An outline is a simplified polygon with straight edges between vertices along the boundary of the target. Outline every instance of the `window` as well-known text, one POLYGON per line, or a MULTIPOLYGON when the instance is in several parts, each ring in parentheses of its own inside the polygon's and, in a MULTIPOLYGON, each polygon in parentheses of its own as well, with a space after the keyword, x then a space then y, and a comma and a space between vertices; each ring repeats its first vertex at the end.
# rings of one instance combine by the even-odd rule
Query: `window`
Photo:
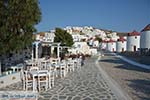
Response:
POLYGON ((135 36, 135 39, 137 39, 137 36, 135 36))
POLYGON ((79 44, 76 46, 79 48, 81 48, 81 45, 79 44))

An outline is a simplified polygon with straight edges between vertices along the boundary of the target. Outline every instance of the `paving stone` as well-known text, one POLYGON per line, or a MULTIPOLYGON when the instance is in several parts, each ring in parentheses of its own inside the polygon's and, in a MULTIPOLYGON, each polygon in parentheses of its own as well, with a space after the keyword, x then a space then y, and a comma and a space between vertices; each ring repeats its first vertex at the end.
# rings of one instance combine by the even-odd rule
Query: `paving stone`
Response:
POLYGON ((87 97, 82 100, 93 100, 91 98, 87 97))
MULTIPOLYGON (((85 61, 85 65, 79 69, 77 69, 73 72, 69 72, 66 77, 62 78, 57 78, 55 79, 55 83, 54 87, 53 87, 47 91, 41 92, 39 93, 39 97, 41 97, 37 100, 42 100, 46 99, 53 100, 90 100, 98 100, 107 99, 116 100, 116 98, 109 88, 107 83, 106 83, 98 69, 95 65, 95 62, 96 58, 90 58, 85 61)), ((5 90, 3 91, 9 90, 21 90, 22 92, 22 87, 21 82, 16 83, 18 84, 13 84, 4 88, 1 88, 0 91, 5 90)))
POLYGON ((59 98, 59 99, 63 100, 61 99, 66 99, 68 97, 60 95, 59 98))
POLYGON ((52 100, 59 100, 56 98, 51 98, 53 99, 49 99, 52 100))
POLYGON ((91 99, 94 100, 99 100, 101 99, 95 98, 91 99))
POLYGON ((82 98, 78 96, 76 97, 74 97, 73 100, 80 100, 82 98))
POLYGON ((70 95, 67 99, 67 100, 71 100, 72 98, 70 95))
POLYGON ((53 97, 49 95, 45 95, 44 98, 50 98, 53 97))

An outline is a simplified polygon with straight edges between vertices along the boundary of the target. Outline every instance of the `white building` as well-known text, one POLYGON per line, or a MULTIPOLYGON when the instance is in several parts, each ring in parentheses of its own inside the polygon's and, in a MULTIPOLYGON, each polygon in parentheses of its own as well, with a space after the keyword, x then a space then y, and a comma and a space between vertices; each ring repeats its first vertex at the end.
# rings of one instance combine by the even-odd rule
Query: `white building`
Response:
POLYGON ((107 44, 107 40, 103 40, 101 43, 101 49, 106 50, 107 44))
POLYGON ((74 47, 68 50, 71 54, 91 54, 90 47, 88 46, 86 42, 75 42, 73 46, 74 47))
POLYGON ((112 32, 110 35, 111 39, 115 41, 117 41, 118 38, 119 40, 119 37, 116 32, 112 32))
POLYGON ((43 39, 45 35, 45 33, 43 32, 39 32, 41 33, 35 34, 35 39, 38 41, 43 41, 43 39))
POLYGON ((146 49, 150 49, 150 24, 148 24, 141 32, 140 37, 141 35, 140 40, 140 48, 144 49, 148 48, 146 49))
POLYGON ((133 51, 131 52, 137 51, 140 46, 140 33, 136 31, 132 31, 134 32, 128 33, 127 40, 127 51, 133 51))
POLYGON ((108 41, 107 42, 107 46, 106 50, 110 51, 111 52, 115 52, 116 50, 116 41, 115 41, 111 39, 108 41))
POLYGON ((93 47, 99 47, 99 41, 98 40, 94 40, 93 43, 93 47))
POLYGON ((85 41, 89 39, 88 38, 86 35, 80 35, 79 33, 73 34, 75 33, 71 34, 74 42, 77 42, 85 40, 85 41))
POLYGON ((122 52, 126 51, 126 43, 127 43, 126 39, 123 38, 125 37, 121 37, 117 40, 116 45, 116 52, 122 52))
POLYGON ((45 34, 43 40, 43 41, 50 42, 54 42, 54 40, 55 34, 52 32, 45 32, 45 34))
POLYGON ((55 36, 54 32, 41 32, 37 34, 36 35, 36 40, 39 41, 52 42, 54 42, 54 38, 55 36))

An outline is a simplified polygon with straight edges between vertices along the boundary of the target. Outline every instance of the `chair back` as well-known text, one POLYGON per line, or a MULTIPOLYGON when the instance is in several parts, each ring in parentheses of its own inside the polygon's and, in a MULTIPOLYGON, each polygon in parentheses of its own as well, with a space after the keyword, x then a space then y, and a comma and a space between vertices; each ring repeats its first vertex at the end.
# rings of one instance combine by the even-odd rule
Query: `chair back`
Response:
POLYGON ((38 71, 39 69, 39 67, 32 67, 31 66, 30 71, 38 71))

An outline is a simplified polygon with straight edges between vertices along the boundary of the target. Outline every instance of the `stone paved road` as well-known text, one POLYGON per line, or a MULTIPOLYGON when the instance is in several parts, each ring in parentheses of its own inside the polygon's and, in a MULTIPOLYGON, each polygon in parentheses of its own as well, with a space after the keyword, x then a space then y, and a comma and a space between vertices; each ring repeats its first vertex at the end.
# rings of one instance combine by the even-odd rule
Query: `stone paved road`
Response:
POLYGON ((91 58, 93 59, 88 59, 86 60, 86 64, 80 69, 75 71, 75 72, 67 74, 69 75, 63 79, 58 79, 56 82, 55 86, 51 89, 46 92, 44 92, 40 93, 40 95, 39 100, 116 100, 116 98, 112 92, 111 91, 104 79, 102 77, 98 69, 95 65, 95 62, 96 58, 91 58))
MULTIPOLYGON (((55 82, 55 86, 49 90, 44 92, 41 92, 40 91, 38 100, 117 100, 115 95, 112 92, 108 86, 105 80, 103 79, 99 70, 95 65, 96 57, 92 57, 85 60, 85 64, 82 68, 77 70, 77 69, 73 72, 69 73, 65 78, 57 79, 55 82)), ((0 89, 1 91, 4 90, 2 91, 8 90, 6 91, 13 90, 22 90, 20 84, 21 83, 16 83, 18 84, 13 84, 2 89, 0 89)))

